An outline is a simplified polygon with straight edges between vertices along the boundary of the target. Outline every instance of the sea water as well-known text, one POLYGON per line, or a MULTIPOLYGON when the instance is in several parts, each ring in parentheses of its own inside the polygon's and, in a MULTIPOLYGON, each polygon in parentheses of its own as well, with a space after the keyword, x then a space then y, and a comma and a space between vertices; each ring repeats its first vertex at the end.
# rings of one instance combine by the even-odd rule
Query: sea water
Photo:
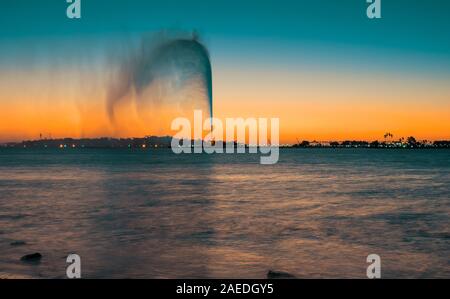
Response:
POLYGON ((8 276, 54 278, 65 277, 67 255, 75 253, 81 257, 82 278, 265 278, 268 270, 283 271, 301 278, 319 277, 334 278, 366 278, 367 255, 377 253, 381 258, 382 278, 423 277, 450 277, 450 150, 370 149, 281 149, 279 162, 274 165, 260 165, 258 155, 243 154, 221 155, 195 154, 174 155, 170 149, 147 150, 121 149, 0 149, 0 273, 8 276), (21 256, 38 251, 43 256, 40 262, 31 264, 20 261, 21 256), (16 241, 26 242, 20 246, 10 244, 16 241))

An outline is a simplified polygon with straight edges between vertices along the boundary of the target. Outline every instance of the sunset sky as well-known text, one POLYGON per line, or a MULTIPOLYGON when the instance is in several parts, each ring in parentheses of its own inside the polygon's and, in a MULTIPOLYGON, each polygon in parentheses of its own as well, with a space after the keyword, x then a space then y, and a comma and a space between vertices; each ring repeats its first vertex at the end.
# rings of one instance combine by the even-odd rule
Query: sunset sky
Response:
POLYGON ((395 139, 412 135, 419 139, 450 139, 450 2, 442 0, 426 1, 391 0, 382 2, 382 20, 370 20, 366 17, 366 0, 257 0, 216 0, 212 1, 162 0, 149 1, 82 0, 82 20, 71 20, 66 17, 66 1, 19 1, 5 0, 0 5, 0 142, 39 138, 39 134, 55 137, 140 136, 170 134, 170 126, 154 121, 150 125, 138 117, 134 105, 123 105, 116 125, 109 122, 105 108, 106 85, 112 70, 117 69, 116 58, 144 35, 162 30, 197 31, 210 52, 213 71, 213 104, 215 117, 280 117, 280 142, 291 143, 300 140, 382 139, 385 132, 393 133, 395 139))

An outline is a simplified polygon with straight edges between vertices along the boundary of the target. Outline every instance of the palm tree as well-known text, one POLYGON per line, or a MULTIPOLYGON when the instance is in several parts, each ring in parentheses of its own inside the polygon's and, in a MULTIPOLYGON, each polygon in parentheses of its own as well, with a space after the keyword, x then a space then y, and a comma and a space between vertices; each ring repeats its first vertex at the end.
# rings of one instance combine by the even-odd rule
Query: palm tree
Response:
POLYGON ((417 142, 415 138, 412 136, 411 136, 407 138, 407 143, 412 147, 416 146, 417 142))
POLYGON ((385 143, 387 140, 385 139, 392 139, 394 136, 392 133, 388 132, 384 134, 385 143))

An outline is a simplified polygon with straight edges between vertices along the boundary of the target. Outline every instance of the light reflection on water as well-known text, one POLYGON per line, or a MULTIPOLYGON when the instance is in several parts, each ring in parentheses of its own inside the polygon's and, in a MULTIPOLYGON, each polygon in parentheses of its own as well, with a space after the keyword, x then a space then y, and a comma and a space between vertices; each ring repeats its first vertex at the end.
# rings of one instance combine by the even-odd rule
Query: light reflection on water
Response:
POLYGON ((450 277, 450 197, 450 154, 445 150, 286 149, 281 151, 280 162, 274 166, 259 165, 259 155, 174 155, 168 150, 90 150, 86 149, 50 150, 19 150, 1 149, 0 157, 0 272, 37 277, 65 277, 66 255, 74 252, 82 257, 82 275, 86 278, 112 277, 117 278, 264 278, 269 269, 287 271, 299 277, 365 277, 367 255, 374 252, 382 257, 382 277, 450 277), (20 262, 20 256, 36 251, 43 253, 41 264, 31 265, 20 262), (14 240, 27 241, 25 246, 10 246, 14 240))

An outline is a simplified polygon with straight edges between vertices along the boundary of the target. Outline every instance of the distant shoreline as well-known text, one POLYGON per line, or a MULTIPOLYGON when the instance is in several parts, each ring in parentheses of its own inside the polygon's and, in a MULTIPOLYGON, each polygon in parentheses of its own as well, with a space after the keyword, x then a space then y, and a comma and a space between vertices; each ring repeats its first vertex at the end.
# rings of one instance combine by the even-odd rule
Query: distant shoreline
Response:
MULTIPOLYGON (((49 148, 57 148, 61 149, 70 148, 114 149, 119 148, 137 148, 141 149, 154 148, 171 148, 172 137, 168 136, 148 136, 141 138, 108 138, 110 137, 76 139, 72 138, 50 139, 28 140, 20 142, 12 142, 0 144, 0 148, 38 148, 42 149, 49 148)), ((325 142, 311 141, 302 141, 296 144, 282 144, 278 146, 281 148, 355 148, 378 149, 432 149, 441 148, 446 149, 450 148, 450 140, 433 141, 418 141, 413 137, 409 137, 406 141, 402 140, 396 141, 362 141, 354 140, 325 142)), ((249 147, 249 145, 240 144, 231 142, 230 144, 236 147, 249 147)))

